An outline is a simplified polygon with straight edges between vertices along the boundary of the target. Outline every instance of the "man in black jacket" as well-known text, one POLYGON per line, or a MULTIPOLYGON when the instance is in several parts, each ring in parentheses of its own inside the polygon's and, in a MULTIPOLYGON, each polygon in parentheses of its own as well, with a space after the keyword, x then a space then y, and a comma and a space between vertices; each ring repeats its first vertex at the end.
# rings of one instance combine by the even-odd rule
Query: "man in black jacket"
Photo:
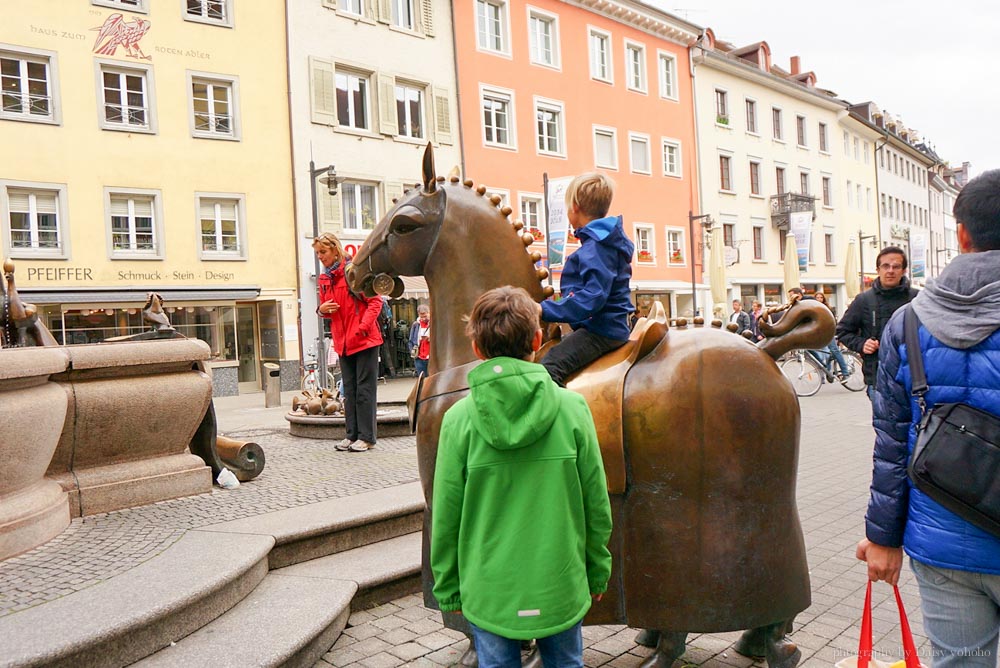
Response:
POLYGON ((908 264, 904 250, 895 246, 887 246, 881 250, 876 259, 878 276, 871 289, 857 296, 837 325, 836 338, 847 347, 861 354, 863 359, 863 372, 869 398, 873 398, 878 362, 879 343, 885 326, 894 312, 912 300, 918 291, 911 287, 905 274, 908 264))

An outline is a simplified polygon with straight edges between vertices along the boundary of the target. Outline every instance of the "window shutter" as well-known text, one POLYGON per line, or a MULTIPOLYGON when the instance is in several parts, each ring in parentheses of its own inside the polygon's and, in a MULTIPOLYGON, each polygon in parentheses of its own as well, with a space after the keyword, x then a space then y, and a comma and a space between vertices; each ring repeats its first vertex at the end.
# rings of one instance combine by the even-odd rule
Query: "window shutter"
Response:
POLYGON ((379 73, 377 76, 378 86, 379 129, 382 134, 390 135, 394 135, 398 134, 398 128, 396 111, 395 92, 395 78, 391 75, 379 73))
POLYGON ((319 199, 320 215, 321 228, 325 231, 331 231, 338 232, 342 222, 341 198, 339 193, 331 196, 327 188, 323 187, 317 189, 317 195, 319 199))
POLYGON ((222 200, 220 203, 220 215, 223 220, 237 220, 237 200, 222 200))
POLYGON ((414 12, 416 19, 416 30, 427 36, 434 36, 433 7, 433 0, 412 0, 414 7, 414 12))
POLYGON ((26 191, 20 191, 10 190, 8 192, 9 206, 11 212, 29 212, 29 193, 26 191))
POLYGON ((199 215, 201 220, 209 219, 214 220, 215 218, 215 200, 205 198, 200 200, 199 207, 199 215))
POLYGON ((333 62, 310 57, 309 64, 311 83, 311 121, 318 124, 331 125, 336 125, 336 110, 335 106, 336 94, 333 62))
POLYGON ((110 212, 112 216, 128 216, 128 199, 121 196, 112 196, 110 200, 110 212))
POLYGON ((452 127, 450 115, 450 97, 448 89, 439 87, 433 87, 435 132, 437 141, 442 144, 453 144, 452 127))
POLYGON ((385 212, 390 210, 394 207, 393 199, 399 200, 402 197, 404 188, 402 182, 394 181, 387 181, 384 188, 385 196, 385 212))
POLYGON ((378 22, 385 23, 390 23, 392 19, 392 0, 375 0, 377 7, 377 14, 376 18, 378 22))

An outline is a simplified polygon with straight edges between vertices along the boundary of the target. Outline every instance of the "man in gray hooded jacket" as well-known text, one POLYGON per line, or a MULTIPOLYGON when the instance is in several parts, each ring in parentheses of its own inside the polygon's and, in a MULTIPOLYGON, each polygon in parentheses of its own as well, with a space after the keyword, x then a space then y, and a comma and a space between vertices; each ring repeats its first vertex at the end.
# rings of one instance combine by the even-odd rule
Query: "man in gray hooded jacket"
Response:
MULTIPOLYGON (((957 666, 997 666, 997 646, 1000 629, 1000 539, 964 521, 912 486, 905 471, 915 442, 915 427, 921 412, 911 393, 909 362, 915 351, 905 350, 904 307, 892 316, 881 339, 873 412, 876 438, 870 500, 866 517, 866 538, 857 545, 857 557, 867 562, 870 579, 897 583, 905 549, 920 587, 923 626, 934 647, 934 668, 957 666)), ((921 320, 919 339, 928 385, 927 406, 958 401, 1000 416, 1000 170, 992 170, 967 183, 954 205, 960 254, 912 300, 912 307, 921 320)))

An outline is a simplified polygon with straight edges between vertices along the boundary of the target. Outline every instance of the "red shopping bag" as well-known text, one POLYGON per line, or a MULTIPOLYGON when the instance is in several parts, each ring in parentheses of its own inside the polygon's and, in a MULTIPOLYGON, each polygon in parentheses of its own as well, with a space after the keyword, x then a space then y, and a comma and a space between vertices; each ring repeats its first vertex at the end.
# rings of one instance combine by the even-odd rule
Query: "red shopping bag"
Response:
POLYGON ((900 626, 904 656, 903 660, 890 664, 877 660, 873 656, 872 621, 871 601, 872 583, 869 579, 867 586, 859 642, 858 656, 840 660, 835 664, 836 668, 904 668, 924 668, 919 660, 908 621, 898 587, 893 586, 896 602, 900 617, 900 626))

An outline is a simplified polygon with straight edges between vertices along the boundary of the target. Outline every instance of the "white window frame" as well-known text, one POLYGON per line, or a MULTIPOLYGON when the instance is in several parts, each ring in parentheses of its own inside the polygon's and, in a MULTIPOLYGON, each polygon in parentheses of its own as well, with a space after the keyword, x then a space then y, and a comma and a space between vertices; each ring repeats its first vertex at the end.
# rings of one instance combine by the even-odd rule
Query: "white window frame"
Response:
POLYGON ((669 227, 665 227, 666 251, 666 259, 668 265, 678 267, 687 266, 688 252, 685 242, 685 231, 683 228, 669 227), (672 259, 673 251, 675 248, 681 252, 682 262, 677 262, 672 259), (672 235, 677 235, 677 244, 672 243, 672 235))
POLYGON ((389 23, 391 27, 399 30, 411 32, 417 31, 418 22, 417 13, 419 10, 416 4, 420 0, 390 0, 390 10, 389 23), (403 23, 402 19, 405 9, 409 16, 409 23, 403 23))
MULTIPOLYGON (((99 123, 100 128, 104 130, 133 133, 156 134, 158 127, 156 109, 156 96, 152 65, 104 59, 95 59, 94 63, 97 92, 99 123), (111 122, 106 119, 106 102, 103 76, 106 71, 122 76, 141 75, 144 83, 144 92, 146 116, 146 122, 145 126, 111 122)), ((122 110, 127 110, 127 103, 122 110)))
POLYGON ((373 199, 375 208, 374 214, 370 216, 372 221, 372 229, 379 223, 381 214, 379 207, 382 201, 381 184, 377 181, 368 180, 361 178, 347 178, 338 185, 340 191, 338 195, 342 228, 346 233, 368 235, 372 230, 364 229, 362 218, 363 210, 358 211, 354 221, 350 221, 346 209, 346 198, 343 194, 347 188, 371 187, 375 190, 373 199))
POLYGON ((729 194, 735 194, 734 183, 735 174, 734 173, 734 157, 732 153, 720 151, 718 154, 718 163, 720 171, 718 172, 720 179, 718 186, 719 192, 729 194), (722 162, 723 158, 727 160, 729 187, 728 189, 724 187, 723 178, 722 162))
POLYGON ((614 83, 613 49, 612 34, 609 32, 588 24, 588 51, 590 78, 599 81, 611 84, 614 83), (595 68, 596 63, 595 59, 594 42, 595 37, 603 38, 606 48, 604 52, 606 59, 606 73, 602 76, 595 68))
POLYGON ((393 99, 392 103, 395 109, 396 122, 394 136, 407 141, 416 141, 422 144, 431 137, 431 131, 429 115, 429 99, 430 93, 426 84, 401 78, 395 78, 393 84, 393 99), (404 103, 404 113, 402 118, 400 114, 397 93, 398 88, 419 92, 420 136, 416 136, 406 133, 399 133, 401 123, 408 129, 409 125, 405 121, 410 109, 408 101, 404 103))
POLYGON ((634 223, 633 227, 635 238, 635 253, 636 263, 651 266, 656 264, 655 226, 647 223, 634 223), (644 251, 648 251, 651 259, 647 260, 640 259, 640 252, 644 251), (640 232, 645 234, 645 244, 643 241, 643 236, 640 232))
POLYGON ((820 201, 825 209, 833 209, 835 201, 834 196, 834 181, 832 175, 827 173, 821 173, 820 201))
POLYGON ((628 135, 629 141, 629 153, 630 171, 637 174, 648 175, 652 175, 651 148, 651 138, 649 134, 629 131, 628 135), (635 159, 636 155, 633 149, 633 141, 639 141, 645 144, 645 151, 646 169, 641 169, 637 168, 635 159))
POLYGON ((514 90, 488 85, 480 84, 479 93, 479 111, 481 122, 483 146, 517 151, 516 119, 515 114, 515 94, 514 90), (487 139, 485 119, 483 117, 483 107, 486 97, 493 99, 506 98, 508 126, 507 131, 509 142, 503 143, 487 139))
POLYGON ((771 105, 771 117, 770 122, 772 134, 772 140, 776 142, 785 143, 784 122, 783 112, 782 108, 771 105), (775 111, 778 115, 777 119, 779 132, 775 134, 775 111))
POLYGON ((536 155, 559 157, 566 158, 566 150, 565 106, 563 102, 552 99, 534 96, 533 101, 533 119, 535 126, 535 145, 536 155), (543 149, 539 145, 540 135, 538 131, 538 114, 541 110, 556 114, 556 150, 543 149))
POLYGON ((843 130, 843 145, 844 153, 845 157, 850 157, 850 135, 847 130, 843 130))
MULTIPOLYGON (((195 205, 196 235, 198 252, 200 260, 243 261, 248 259, 247 246, 246 207, 245 194, 235 193, 195 192, 195 205), (201 226, 201 218, 202 200, 227 200, 235 202, 237 219, 236 223, 237 245, 237 251, 205 250, 203 246, 203 232, 201 226)), ((216 239, 221 242, 221 227, 216 227, 216 239)), ((217 214, 220 206, 216 204, 217 214)), ((220 220, 216 217, 216 226, 220 220)))
POLYGON ((799 148, 808 148, 808 127, 807 116, 800 114, 796 114, 796 146, 799 148))
POLYGON ((751 249, 752 262, 766 262, 766 243, 765 224, 757 223, 752 220, 751 239, 750 237, 751 249), (754 242, 754 234, 759 231, 760 241, 760 253, 759 258, 755 253, 756 248, 754 242))
POLYGON ((138 0, 136 4, 124 3, 119 0, 91 0, 91 5, 95 6, 99 6, 128 11, 130 12, 148 14, 149 12, 148 0, 138 0))
MULTIPOLYGON (((162 194, 159 189, 143 189, 105 186, 103 190, 104 194, 105 223, 108 258, 112 260, 162 260, 164 256, 164 248, 165 244, 163 228, 162 194), (125 196, 131 200, 136 196, 147 198, 152 198, 152 238, 153 249, 149 251, 143 251, 132 249, 114 249, 111 203, 112 196, 125 196)), ((134 225, 130 225, 130 233, 133 237, 136 233, 134 225)), ((129 210, 133 208, 130 203, 129 210)))
MULTIPOLYGON (((853 183, 849 178, 846 183, 846 203, 847 207, 853 207, 854 204, 853 199, 853 183)), ((858 203, 860 209, 860 200, 858 203)))
POLYGON ((500 197, 499 207, 509 206, 510 200, 510 193, 509 189, 505 189, 493 188, 489 186, 486 186, 487 190, 483 195, 488 199, 494 195, 496 195, 500 197))
POLYGON ((366 10, 366 2, 363 0, 323 0, 324 5, 335 10, 349 18, 360 18, 365 20, 365 22, 372 22, 373 17, 367 15, 366 10), (345 2, 352 4, 357 3, 359 11, 357 12, 353 11, 353 7, 348 8, 341 5, 345 2))
POLYGON ((683 178, 683 171, 682 148, 680 140, 669 137, 661 137, 661 160, 663 171, 663 176, 668 177, 679 178, 683 178), (668 170, 667 151, 668 146, 676 149, 676 167, 675 171, 668 170))
MULTIPOLYGON (((235 141, 241 140, 241 115, 239 111, 239 78, 235 76, 228 76, 188 70, 186 74, 187 82, 189 117, 189 123, 192 136, 200 138, 235 141), (193 87, 196 82, 212 86, 222 85, 228 87, 229 93, 230 125, 230 132, 225 132, 197 129, 196 115, 194 105, 194 98, 193 87)), ((210 120, 214 126, 214 110, 210 108, 209 112, 210 120)))
POLYGON ((594 154, 594 163, 597 168, 612 170, 617 171, 619 162, 618 160, 617 129, 609 126, 598 125, 594 124, 592 127, 592 139, 594 154), (606 136, 610 136, 612 142, 613 152, 613 164, 602 164, 598 161, 599 155, 598 150, 597 139, 598 135, 606 136))
POLYGON ((721 127, 730 128, 732 119, 732 109, 730 103, 729 93, 728 89, 716 86, 713 90, 713 108, 716 115, 715 120, 715 125, 721 127), (719 108, 724 106, 724 110, 719 108))
POLYGON ((561 70, 561 53, 559 23, 559 15, 531 5, 526 5, 529 42, 529 59, 531 64, 556 70, 561 70), (551 63, 536 58, 537 46, 535 42, 536 35, 532 29, 532 19, 550 23, 551 36, 551 63))
POLYGON ((822 122, 818 122, 818 148, 819 152, 826 155, 830 155, 829 136, 829 129, 827 124, 822 122))
POLYGON ((657 54, 658 79, 659 93, 660 98, 675 101, 679 101, 679 89, 677 58, 675 54, 658 49, 657 54), (665 74, 670 71, 670 77, 669 86, 665 74))
MULTIPOLYGON (((333 76, 334 112, 337 130, 352 133, 376 134, 378 120, 375 115, 376 105, 377 86, 372 72, 364 70, 339 62, 335 62, 333 76), (337 80, 341 76, 346 76, 350 86, 351 77, 364 82, 366 91, 364 102, 367 127, 358 127, 356 123, 357 110, 351 105, 348 110, 348 123, 343 123, 340 118, 341 111, 338 98, 339 85, 337 80)), ((350 98, 354 97, 349 94, 350 98)))
MULTIPOLYGON (((510 11, 510 3, 506 0, 476 0, 472 14, 476 39, 476 45, 477 51, 511 58, 510 11), (492 5, 499 9, 499 33, 500 49, 496 48, 492 45, 483 43, 479 27, 479 9, 481 5, 492 5)), ((492 40, 493 34, 487 35, 492 40)))
POLYGON ((836 238, 835 231, 830 229, 823 229, 824 253, 825 265, 832 266, 837 264, 836 251, 836 238), (827 244, 827 240, 829 240, 829 247, 827 244), (826 253, 829 249, 829 254, 826 253))
POLYGON ((759 113, 759 106, 757 98, 744 97, 744 108, 746 128, 746 133, 755 136, 760 136, 759 113), (752 105, 753 113, 750 113, 750 105, 752 105), (753 130, 751 127, 751 117, 753 121, 753 130))
POLYGON ((189 13, 189 0, 180 0, 182 5, 182 17, 188 21, 230 28, 234 27, 233 9, 232 4, 233 0, 200 0, 201 8, 201 14, 197 15, 193 15, 189 13), (208 16, 208 2, 216 2, 222 5, 223 18, 213 18, 208 16))
POLYGON ((748 188, 750 197, 755 198, 763 198, 763 173, 762 166, 763 162, 760 158, 752 157, 748 161, 748 188), (754 166, 756 166, 757 184, 757 192, 753 192, 754 166))
POLYGON ((49 104, 49 114, 43 116, 22 112, 4 111, 0 102, 0 120, 10 120, 61 125, 61 102, 59 94, 57 53, 52 51, 30 48, 0 43, 0 56, 5 58, 18 60, 22 63, 20 79, 22 87, 21 97, 28 95, 26 83, 26 74, 23 63, 32 62, 43 64, 46 70, 46 82, 49 104))
POLYGON ((810 195, 811 197, 811 172, 807 169, 800 168, 799 173, 800 178, 799 187, 799 194, 810 195), (807 185, 805 193, 802 189, 803 179, 803 175, 805 178, 804 183, 807 185))
POLYGON ((526 229, 535 229, 544 234, 545 228, 545 205, 543 193, 525 192, 518 191, 519 206, 518 210, 520 218, 526 229), (537 205, 537 220, 533 225, 525 215, 525 204, 530 203, 537 205))
POLYGON ((625 76, 627 89, 636 92, 647 94, 648 90, 648 69, 646 59, 646 48, 644 44, 631 40, 624 40, 625 76), (633 69, 633 53, 637 53, 639 58, 638 62, 639 68, 638 74, 633 69), (638 78, 636 82, 636 74, 638 78))
MULTIPOLYGON (((68 259, 70 255, 69 243, 70 239, 68 222, 67 185, 58 183, 34 182, 11 180, 0 180, 0 215, 2 219, 0 227, 3 235, 0 245, 5 255, 14 259, 68 259), (56 248, 14 247, 11 242, 10 208, 9 189, 35 191, 45 191, 56 195, 57 234, 58 244, 56 248)), ((31 229, 37 229, 37 217, 32 223, 31 229)))

